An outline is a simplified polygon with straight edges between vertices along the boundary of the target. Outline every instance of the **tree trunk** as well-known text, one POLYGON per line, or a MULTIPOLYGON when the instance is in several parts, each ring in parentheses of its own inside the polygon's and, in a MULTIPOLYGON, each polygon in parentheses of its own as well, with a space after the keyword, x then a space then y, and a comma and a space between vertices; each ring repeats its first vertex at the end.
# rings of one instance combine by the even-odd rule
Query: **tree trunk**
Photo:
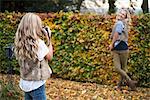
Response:
POLYGON ((80 11, 80 9, 81 5, 84 0, 78 0, 77 6, 77 10, 80 11))
POLYGON ((109 6, 109 14, 114 13, 115 13, 116 9, 115 8, 115 4, 116 0, 108 0, 109 6))
POLYGON ((141 6, 141 7, 143 11, 143 13, 148 13, 149 11, 148 4, 148 0, 143 0, 143 2, 141 6))

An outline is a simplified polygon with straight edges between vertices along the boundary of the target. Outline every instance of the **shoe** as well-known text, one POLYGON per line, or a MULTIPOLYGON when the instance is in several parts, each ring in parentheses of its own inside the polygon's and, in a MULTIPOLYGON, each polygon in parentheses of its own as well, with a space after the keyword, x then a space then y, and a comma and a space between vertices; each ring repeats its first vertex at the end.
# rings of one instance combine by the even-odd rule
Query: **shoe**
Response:
POLYGON ((126 82, 125 77, 121 76, 121 78, 118 84, 116 85, 118 86, 122 87, 120 86, 125 86, 126 84, 125 80, 126 82))
POLYGON ((120 86, 116 86, 115 85, 114 90, 118 91, 122 91, 122 88, 120 86))
POLYGON ((132 91, 136 90, 136 87, 137 81, 130 80, 128 81, 127 82, 128 85, 132 91))

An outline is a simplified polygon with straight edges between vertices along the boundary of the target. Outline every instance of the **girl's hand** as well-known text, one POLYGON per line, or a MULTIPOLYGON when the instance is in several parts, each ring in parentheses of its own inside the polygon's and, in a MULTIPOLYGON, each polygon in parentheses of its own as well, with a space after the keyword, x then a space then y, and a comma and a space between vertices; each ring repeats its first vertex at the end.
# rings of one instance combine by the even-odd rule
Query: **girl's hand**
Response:
POLYGON ((111 43, 109 46, 109 50, 112 50, 113 49, 113 45, 111 43))

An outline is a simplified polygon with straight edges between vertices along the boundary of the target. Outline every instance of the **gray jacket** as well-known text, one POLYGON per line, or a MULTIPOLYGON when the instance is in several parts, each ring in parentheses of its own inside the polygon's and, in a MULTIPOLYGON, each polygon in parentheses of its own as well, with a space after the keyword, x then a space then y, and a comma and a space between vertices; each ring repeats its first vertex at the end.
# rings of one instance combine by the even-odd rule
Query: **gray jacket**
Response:
POLYGON ((40 61, 38 60, 34 62, 33 60, 29 59, 21 60, 23 59, 19 60, 17 61, 19 61, 20 69, 21 78, 25 80, 27 80, 31 81, 29 80, 34 81, 41 80, 45 80, 50 77, 51 74, 50 69, 48 63, 48 61, 44 59, 45 60, 40 61))

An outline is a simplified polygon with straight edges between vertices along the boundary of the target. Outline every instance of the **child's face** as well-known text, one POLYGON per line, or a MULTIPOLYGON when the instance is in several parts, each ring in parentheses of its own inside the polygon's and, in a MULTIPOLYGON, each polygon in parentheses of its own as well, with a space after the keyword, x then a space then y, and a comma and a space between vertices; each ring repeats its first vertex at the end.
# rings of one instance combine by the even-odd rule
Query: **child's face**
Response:
POLYGON ((118 19, 125 19, 126 17, 126 12, 124 11, 120 11, 122 12, 119 12, 118 16, 117 14, 118 19))

